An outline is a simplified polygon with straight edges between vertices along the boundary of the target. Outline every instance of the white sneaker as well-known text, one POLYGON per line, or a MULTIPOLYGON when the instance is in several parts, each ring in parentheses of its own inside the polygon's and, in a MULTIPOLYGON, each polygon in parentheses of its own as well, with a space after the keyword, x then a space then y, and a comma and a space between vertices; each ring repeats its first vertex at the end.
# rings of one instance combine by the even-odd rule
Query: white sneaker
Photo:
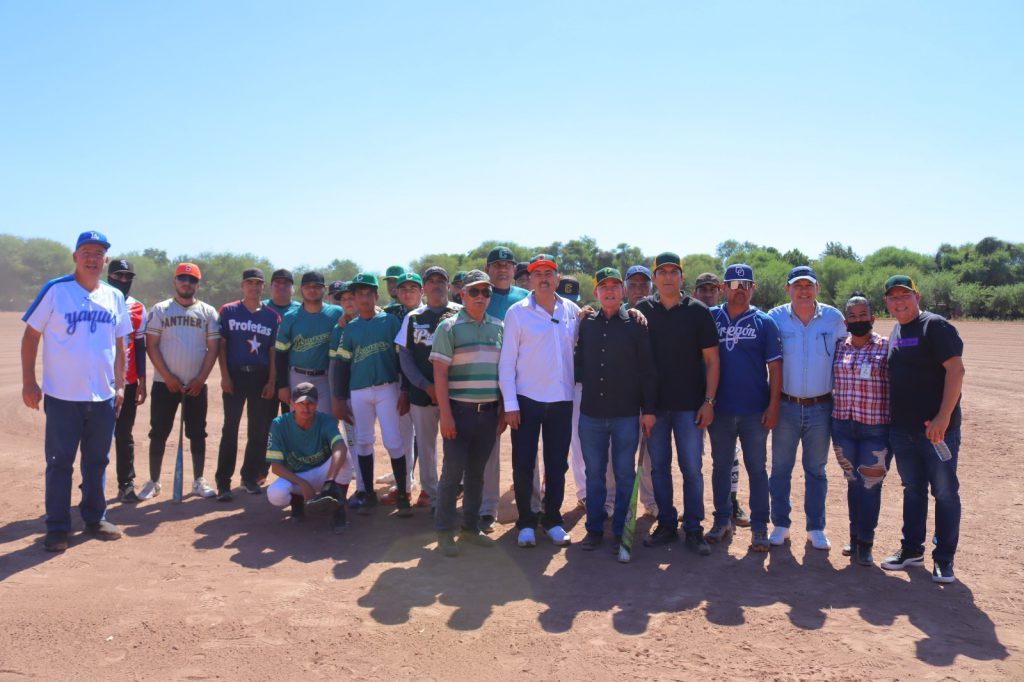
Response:
POLYGON ((149 480, 144 486, 138 496, 140 500, 147 500, 159 495, 162 489, 161 482, 149 480))
POLYGON ((192 493, 200 497, 209 498, 216 497, 216 491, 211 487, 207 483, 203 477, 195 479, 192 486, 192 493))
POLYGON ((517 543, 519 547, 532 547, 536 546, 536 541, 534 529, 530 528, 522 528, 519 533, 517 543))
POLYGON ((545 531, 555 545, 562 546, 570 544, 571 540, 570 535, 560 526, 555 526, 545 531))
POLYGON ((789 538, 789 528, 785 527, 777 526, 772 529, 769 539, 769 543, 773 546, 780 546, 786 543, 789 538))
POLYGON ((808 532, 808 538, 814 548, 818 550, 830 550, 831 545, 824 531, 820 530, 813 530, 808 532))
POLYGON ((378 484, 394 484, 395 482, 394 473, 386 473, 377 477, 374 481, 378 484))

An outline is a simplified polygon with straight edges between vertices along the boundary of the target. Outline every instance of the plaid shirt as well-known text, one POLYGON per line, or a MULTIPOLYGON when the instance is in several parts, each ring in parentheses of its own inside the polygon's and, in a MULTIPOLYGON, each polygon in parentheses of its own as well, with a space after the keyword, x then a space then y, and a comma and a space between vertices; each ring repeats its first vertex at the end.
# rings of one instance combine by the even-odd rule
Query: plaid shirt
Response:
POLYGON ((855 348, 846 337, 837 342, 833 364, 834 386, 833 419, 852 420, 868 425, 888 424, 890 420, 889 397, 888 340, 874 332, 871 338, 862 348, 855 348))

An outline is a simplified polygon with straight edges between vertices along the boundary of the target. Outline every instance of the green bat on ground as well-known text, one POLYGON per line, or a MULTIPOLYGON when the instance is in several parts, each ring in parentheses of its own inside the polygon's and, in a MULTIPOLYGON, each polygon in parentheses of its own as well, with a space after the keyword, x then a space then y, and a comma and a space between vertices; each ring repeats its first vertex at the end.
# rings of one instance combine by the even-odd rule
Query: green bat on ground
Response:
POLYGON ((636 519, 640 484, 643 473, 643 453, 645 449, 645 439, 641 439, 640 449, 641 455, 637 469, 630 501, 627 512, 618 554, 618 562, 627 563, 631 560, 632 551, 635 535, 636 519))

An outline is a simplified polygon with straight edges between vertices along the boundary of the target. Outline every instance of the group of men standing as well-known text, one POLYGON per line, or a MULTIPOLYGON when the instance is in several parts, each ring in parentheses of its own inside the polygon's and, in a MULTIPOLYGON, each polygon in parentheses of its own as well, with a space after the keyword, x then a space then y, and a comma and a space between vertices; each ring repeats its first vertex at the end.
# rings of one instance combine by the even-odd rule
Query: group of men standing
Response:
MULTIPOLYGON (((269 501, 304 519, 307 510, 329 510, 335 531, 345 528, 347 505, 366 515, 380 502, 374 491, 373 448, 377 425, 391 463, 397 517, 412 516, 414 468, 418 464, 421 493, 416 505, 433 507, 440 551, 455 557, 464 542, 490 547, 500 495, 500 433, 510 427, 518 546, 535 546, 538 526, 556 546, 571 542, 561 512, 574 435, 581 451, 587 521, 583 549, 599 548, 610 512, 613 549, 619 548, 639 452, 651 475, 644 505, 656 511, 657 524, 644 543, 653 547, 677 541, 681 523, 686 546, 702 556, 731 535, 740 517, 734 481, 738 439, 748 479, 752 550, 760 552, 789 541, 791 525, 790 482, 799 444, 805 477, 804 509, 808 540, 816 550, 831 547, 825 532, 826 465, 832 430, 833 370, 838 345, 857 330, 842 312, 817 301, 818 282, 811 266, 794 267, 785 286, 791 302, 765 313, 752 304, 757 282, 749 265, 730 264, 721 283, 714 273, 700 274, 692 295, 686 293, 682 259, 668 251, 626 273, 606 267, 595 275, 596 306, 578 307, 578 281, 561 278, 555 257, 542 253, 521 264, 506 246, 491 250, 484 269, 450 274, 438 266, 419 274, 390 267, 384 279, 395 303, 383 310, 378 306, 380 281, 371 272, 328 285, 316 271, 302 275, 301 302, 292 301, 294 280, 287 269, 271 274, 271 297, 264 301, 265 273, 254 267, 241 274, 241 298, 216 310, 197 299, 202 273, 193 262, 176 266, 173 296, 149 312, 128 294, 134 273, 125 259, 109 263, 107 286, 100 280, 110 243, 98 232, 85 232, 76 242, 74 274, 47 283, 27 313, 22 352, 25 404, 35 409, 46 393, 47 550, 67 548, 71 469, 77 449, 82 447, 82 513, 88 531, 112 540, 121 532, 106 519, 103 485, 111 437, 116 434, 119 499, 130 502, 160 495, 163 452, 179 409, 192 454, 193 494, 231 500, 241 414, 248 412, 247 440, 240 475, 243 490, 258 495, 270 469, 278 476, 266 491, 269 501), (204 477, 208 376, 219 362, 225 416, 213 488, 204 477), (135 494, 131 431, 136 407, 146 399, 147 356, 153 369, 148 482, 135 494), (710 435, 714 515, 706 534, 702 462, 705 431, 710 435), (674 507, 672 443, 683 480, 682 514, 674 507), (45 348, 43 389, 35 383, 35 358, 41 337, 45 348), (439 478, 436 434, 441 433, 444 455, 439 478), (771 474, 767 462, 767 433, 772 432, 771 474), (538 473, 538 453, 543 464, 543 496, 538 473), (462 495, 462 522, 455 509, 462 495)), ((903 548, 882 565, 894 569, 921 562, 929 483, 937 497, 936 580, 950 581, 960 519, 956 477, 962 344, 949 322, 918 308, 919 295, 911 279, 897 275, 886 284, 886 302, 897 322, 888 356, 892 401, 892 447, 905 487, 903 548)))

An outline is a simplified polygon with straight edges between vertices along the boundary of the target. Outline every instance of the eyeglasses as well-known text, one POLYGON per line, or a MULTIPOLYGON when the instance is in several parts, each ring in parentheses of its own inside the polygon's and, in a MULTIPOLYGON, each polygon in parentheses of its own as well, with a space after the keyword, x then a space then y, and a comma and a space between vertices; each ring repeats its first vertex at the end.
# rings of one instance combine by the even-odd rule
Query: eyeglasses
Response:
POLYGON ((109 275, 109 279, 115 280, 116 281, 129 282, 134 279, 135 275, 134 273, 126 272, 114 272, 109 275))
POLYGON ((199 279, 194 276, 190 275, 176 275, 176 280, 183 283, 198 284, 199 279))
POLYGON ((752 288, 753 282, 745 281, 734 280, 726 283, 729 289, 736 290, 738 289, 743 290, 748 290, 752 288))
POLYGON ((492 294, 491 287, 470 287, 463 289, 462 294, 464 296, 476 297, 481 296, 484 298, 490 298, 492 294))

